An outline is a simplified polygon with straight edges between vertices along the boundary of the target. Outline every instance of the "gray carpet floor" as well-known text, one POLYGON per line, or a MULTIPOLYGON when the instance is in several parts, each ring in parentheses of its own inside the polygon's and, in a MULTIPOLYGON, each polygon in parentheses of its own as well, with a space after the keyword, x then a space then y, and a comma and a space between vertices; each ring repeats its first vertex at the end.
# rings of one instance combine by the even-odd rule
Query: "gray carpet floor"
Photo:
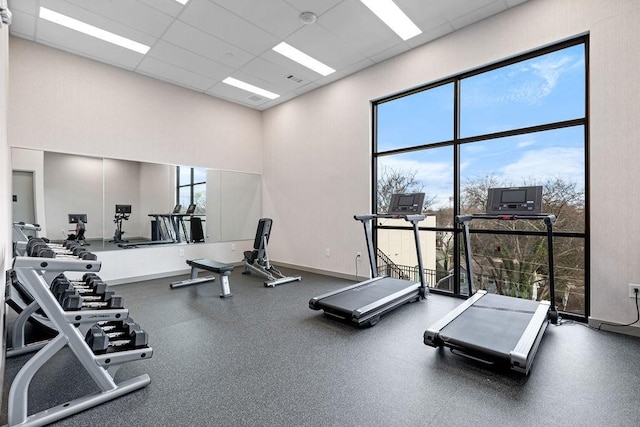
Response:
MULTIPOLYGON (((55 423, 60 426, 474 426, 530 426, 553 425, 582 426, 640 426, 640 338, 598 331, 570 322, 548 328, 529 376, 492 368, 422 344, 423 331, 462 301, 442 295, 432 295, 425 301, 408 304, 384 316, 376 326, 362 329, 339 322, 307 307, 310 298, 352 283, 306 272, 284 271, 303 276, 303 281, 266 289, 258 277, 241 275, 238 267, 231 277, 232 298, 220 299, 218 282, 171 290, 168 279, 134 283, 113 287, 124 296, 132 317, 150 333, 153 358, 126 364, 117 373, 116 382, 146 373, 152 378, 150 386, 55 423)), ((32 381, 29 396, 29 414, 98 390, 67 347, 43 367, 32 381)), ((7 423, 7 396, 12 380, 30 356, 7 359, 1 424, 7 423)))

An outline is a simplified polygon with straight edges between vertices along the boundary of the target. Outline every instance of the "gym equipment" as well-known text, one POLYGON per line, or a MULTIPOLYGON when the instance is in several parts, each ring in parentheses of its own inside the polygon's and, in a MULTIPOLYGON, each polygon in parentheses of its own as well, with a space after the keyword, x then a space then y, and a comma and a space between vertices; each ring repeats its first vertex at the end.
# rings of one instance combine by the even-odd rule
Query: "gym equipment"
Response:
POLYGON ((75 233, 68 236, 67 240, 74 240, 80 244, 88 246, 91 244, 86 241, 85 235, 87 219, 87 214, 68 214, 68 220, 69 224, 75 224, 75 233))
POLYGON ((41 228, 39 224, 31 224, 27 223, 20 221, 22 222, 13 222, 13 227, 16 232, 23 242, 28 241, 30 237, 36 237, 41 228), (27 236, 25 231, 31 231, 35 232, 35 236, 27 236))
POLYGON ((151 241, 130 243, 119 243, 118 246, 125 249, 129 248, 133 248, 141 246, 150 246, 176 243, 180 241, 179 224, 175 219, 175 215, 179 214, 182 208, 181 203, 174 206, 172 213, 152 213, 147 215, 153 218, 151 222, 151 241))
POLYGON ((112 322, 108 324, 95 324, 90 328, 85 337, 85 341, 94 353, 97 354, 108 352, 119 351, 147 347, 148 343, 148 333, 140 328, 141 327, 130 319, 120 322, 112 322))
POLYGON ((274 287, 278 285, 297 281, 301 281, 301 276, 285 276, 274 266, 270 262, 267 249, 272 225, 272 219, 268 218, 261 218, 259 220, 253 247, 253 251, 244 251, 244 269, 242 274, 250 274, 254 272, 268 279, 264 283, 264 287, 274 287))
POLYGON ((551 302, 526 300, 502 295, 490 294, 480 289, 463 303, 427 329, 424 334, 424 344, 434 347, 448 346, 452 352, 487 364, 509 366, 512 370, 528 375, 539 345, 550 321, 557 325, 558 315, 554 302, 553 225, 556 219, 552 214, 540 214, 542 187, 526 187, 526 199, 521 198, 524 187, 489 189, 487 212, 495 212, 495 201, 502 203, 506 200, 508 204, 523 203, 527 205, 522 211, 519 205, 497 209, 508 213, 498 214, 491 213, 485 214, 459 215, 455 221, 462 226, 467 270, 470 292, 474 291, 470 241, 469 234, 469 225, 472 220, 543 220, 546 227, 550 296, 551 302), (524 214, 512 214, 516 209, 524 214), (518 202, 511 202, 516 195, 518 202), (513 191, 520 192, 518 196, 513 191))
POLYGON ((107 291, 101 295, 80 295, 74 289, 70 294, 68 290, 58 294, 58 299, 64 311, 73 311, 80 310, 84 308, 95 309, 120 309, 124 308, 124 300, 122 296, 118 295, 111 291, 107 291))
POLYGON ((55 244, 48 242, 41 238, 31 238, 27 243, 25 247, 25 255, 36 257, 53 258, 63 258, 91 260, 96 260, 97 256, 89 251, 83 246, 75 241, 70 243, 66 241, 64 245, 55 244))
POLYGON ((326 315, 353 322, 360 326, 365 325, 373 326, 379 321, 380 316, 408 302, 426 298, 429 292, 424 277, 424 271, 419 236, 418 223, 424 219, 425 215, 421 214, 424 198, 424 193, 411 193, 407 194, 393 194, 388 213, 382 214, 354 215, 354 219, 363 223, 372 275, 371 279, 331 292, 312 298, 309 302, 309 308, 316 310, 323 310, 326 315), (419 271, 419 282, 383 276, 379 276, 373 244, 372 233, 372 221, 379 218, 401 218, 412 224, 419 271))
MULTIPOLYGON (((116 352, 96 355, 86 343, 84 331, 98 319, 105 321, 116 321, 128 318, 128 310, 122 309, 65 312, 50 291, 49 280, 66 271, 85 272, 98 272, 101 266, 101 262, 92 260, 48 259, 19 256, 14 258, 12 267, 20 283, 24 285, 34 301, 45 313, 57 335, 29 359, 15 376, 10 388, 7 403, 7 425, 37 426, 51 424, 61 419, 112 400, 144 387, 150 383, 150 377, 145 374, 123 381, 116 382, 114 378, 122 364, 129 362, 152 358, 153 351, 151 347, 136 348, 116 352), (97 391, 69 401, 65 401, 36 413, 28 414, 28 392, 32 380, 46 364, 66 346, 72 351, 61 353, 70 357, 75 357, 96 384, 97 391)), ((55 397, 55 389, 50 394, 55 397)))
POLYGON ((220 279, 221 291, 220 298, 225 298, 233 296, 230 290, 229 277, 235 266, 231 264, 226 264, 207 259, 197 259, 195 260, 187 260, 187 264, 191 266, 191 275, 189 279, 173 282, 170 284, 170 288, 174 289, 176 288, 198 284, 215 280, 215 276, 210 276, 198 277, 198 272, 201 270, 213 272, 218 274, 220 279))
POLYGON ((128 243, 127 240, 122 239, 122 235, 126 233, 122 230, 122 220, 128 220, 131 214, 131 205, 121 205, 115 204, 115 210, 114 223, 116 224, 116 228, 114 234, 114 238, 109 242, 116 243, 128 243))

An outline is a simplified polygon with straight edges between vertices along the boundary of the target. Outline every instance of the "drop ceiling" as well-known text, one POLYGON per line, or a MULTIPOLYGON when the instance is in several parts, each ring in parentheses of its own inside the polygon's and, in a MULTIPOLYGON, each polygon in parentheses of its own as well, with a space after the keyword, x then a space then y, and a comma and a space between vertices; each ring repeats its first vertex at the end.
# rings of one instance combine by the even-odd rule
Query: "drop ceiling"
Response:
POLYGON ((339 79, 522 3, 527 0, 394 0, 423 33, 405 42, 358 0, 190 0, 184 5, 174 0, 9 0, 8 6, 14 16, 10 34, 161 80, 259 110, 264 110, 339 79), (122 48, 38 18, 38 11, 41 6, 152 47, 145 55, 122 48), (323 76, 276 53, 271 49, 283 41, 337 70, 328 76, 323 76), (221 83, 228 76, 281 95, 273 100, 221 83), (300 13, 311 11, 318 16, 317 23, 307 25, 300 20, 300 13))

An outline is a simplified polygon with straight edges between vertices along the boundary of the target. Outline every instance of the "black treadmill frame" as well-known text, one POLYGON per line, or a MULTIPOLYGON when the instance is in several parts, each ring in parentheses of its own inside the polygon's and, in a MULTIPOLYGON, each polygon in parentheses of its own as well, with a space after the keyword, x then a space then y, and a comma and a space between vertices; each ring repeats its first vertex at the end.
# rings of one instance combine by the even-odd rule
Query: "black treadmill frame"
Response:
POLYGON ((372 278, 313 298, 309 302, 309 308, 316 310, 324 310, 324 313, 330 316, 349 321, 361 326, 366 324, 374 326, 382 315, 408 302, 424 299, 428 296, 429 291, 424 278, 424 272, 419 234, 418 223, 426 217, 422 214, 401 215, 393 214, 368 214, 354 216, 355 220, 362 222, 364 230, 372 278), (372 223, 374 219, 403 219, 412 224, 417 254, 420 280, 418 284, 408 281, 407 287, 402 290, 389 295, 374 302, 352 310, 341 309, 331 305, 324 304, 323 299, 369 285, 374 285, 389 277, 379 275, 378 270, 372 235, 372 223))
POLYGON ((521 373, 528 374, 538 348, 549 322, 557 324, 558 320, 558 314, 555 304, 555 292, 553 252, 553 233, 552 228, 557 218, 551 214, 516 215, 482 214, 456 215, 456 223, 460 224, 462 228, 469 287, 472 296, 433 325, 424 334, 424 344, 436 347, 447 346, 453 353, 489 364, 508 364, 510 368, 521 373), (469 225, 472 220, 541 220, 545 222, 548 251, 548 260, 550 295, 550 301, 540 301, 536 310, 533 314, 514 349, 502 358, 490 349, 466 348, 463 343, 450 341, 451 338, 440 333, 442 329, 454 321, 468 309, 480 301, 488 293, 483 290, 475 291, 472 265, 469 225))

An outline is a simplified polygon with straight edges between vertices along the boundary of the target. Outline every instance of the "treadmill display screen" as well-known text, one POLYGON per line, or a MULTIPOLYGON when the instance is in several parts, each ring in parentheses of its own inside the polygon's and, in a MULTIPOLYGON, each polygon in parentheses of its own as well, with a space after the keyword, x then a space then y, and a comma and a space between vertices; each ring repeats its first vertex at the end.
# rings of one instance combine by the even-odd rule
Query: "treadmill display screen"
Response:
POLYGON ((392 194, 390 205, 388 210, 388 214, 396 215, 419 214, 422 212, 425 194, 423 193, 408 193, 404 194, 392 194))
POLYGON ((526 190, 504 190, 501 195, 501 203, 522 203, 526 202, 526 190))
POLYGON ((531 186, 527 187, 490 188, 488 193, 486 214, 492 214, 520 215, 529 214, 540 214, 542 206, 542 186, 531 186))
POLYGON ((115 212, 118 214, 130 214, 131 212, 131 205, 117 205, 119 204, 115 205, 115 212))

